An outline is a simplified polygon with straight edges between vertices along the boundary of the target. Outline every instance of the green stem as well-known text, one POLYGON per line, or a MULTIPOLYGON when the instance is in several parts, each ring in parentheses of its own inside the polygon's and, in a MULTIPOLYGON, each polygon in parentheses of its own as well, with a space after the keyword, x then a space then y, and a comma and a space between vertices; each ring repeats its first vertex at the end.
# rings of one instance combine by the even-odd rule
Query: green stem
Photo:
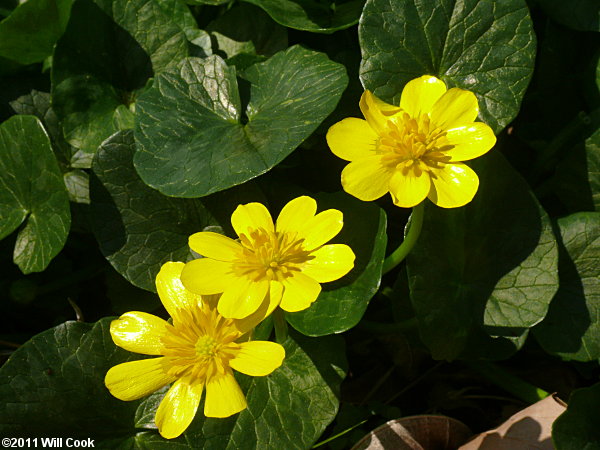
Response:
POLYGON ((287 322, 285 318, 283 310, 277 307, 273 313, 273 322, 274 324, 276 341, 281 344, 287 339, 288 331, 287 326, 287 322))
POLYGON ((527 382, 507 371, 495 364, 489 362, 475 361, 466 361, 465 363, 472 369, 478 372, 490 381, 524 402, 531 404, 535 403, 547 397, 549 393, 527 382))
POLYGON ((422 202, 415 206, 410 217, 405 230, 405 236, 403 241, 397 249, 384 260, 382 274, 386 274, 403 261, 413 248, 418 239, 422 227, 424 212, 424 202, 422 202))

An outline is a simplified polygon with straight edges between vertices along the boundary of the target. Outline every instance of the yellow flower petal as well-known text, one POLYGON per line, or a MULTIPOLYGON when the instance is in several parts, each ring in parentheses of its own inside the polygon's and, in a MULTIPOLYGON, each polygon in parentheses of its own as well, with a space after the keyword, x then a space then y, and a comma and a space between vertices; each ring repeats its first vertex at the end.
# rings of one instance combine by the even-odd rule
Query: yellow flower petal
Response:
POLYGON ((369 90, 365 90, 362 95, 359 104, 360 109, 369 125, 377 135, 381 135, 386 129, 388 120, 394 115, 400 112, 400 108, 386 103, 374 96, 369 90))
POLYGON ((281 365, 285 356, 285 350, 281 345, 273 342, 265 341, 252 341, 240 343, 240 349, 230 361, 230 367, 242 373, 252 376, 265 376, 271 373, 281 365))
POLYGON ((476 120, 479 109, 476 96, 472 92, 456 88, 452 88, 445 93, 433 106, 431 110, 431 121, 439 128, 446 129, 467 125, 476 120))
POLYGON ((340 158, 348 161, 352 161, 357 159, 375 154, 377 140, 379 136, 369 124, 364 120, 356 118, 347 118, 331 126, 327 132, 326 139, 329 147, 334 154, 340 158))
POLYGON ((260 203, 249 203, 244 205, 239 205, 233 213, 231 219, 231 223, 238 236, 249 233, 249 231, 261 228, 271 232, 274 230, 274 226, 272 218, 266 207, 260 203))
POLYGON ((403 110, 407 112, 411 117, 416 118, 423 114, 429 113, 436 102, 446 91, 446 86, 444 82, 435 77, 426 75, 410 81, 406 84, 402 92, 400 106, 403 110))
POLYGON ((175 380, 175 377, 167 375, 167 365, 164 357, 128 362, 112 367, 107 373, 105 377, 105 384, 113 396, 121 400, 135 400, 148 395, 152 393, 175 380))
POLYGON ((316 201, 312 198, 307 196, 302 196, 292 200, 285 205, 277 218, 276 227, 277 232, 300 232, 308 221, 314 217, 317 209, 316 201))
POLYGON ((318 214, 308 221, 304 223, 304 229, 300 235, 304 237, 303 248, 307 250, 312 250, 326 243, 338 234, 341 230, 343 226, 343 214, 341 211, 334 209, 329 209, 318 214))
POLYGON ((283 281, 284 289, 283 295, 280 306, 283 310, 290 312, 294 312, 306 309, 316 300, 321 290, 320 284, 312 278, 302 273, 295 273, 291 276, 283 281))
POLYGON ((168 328, 172 326, 164 320, 160 318, 150 314, 142 312, 127 312, 117 319, 112 321, 110 325, 110 331, 112 339, 116 345, 129 351, 149 355, 160 355, 163 347, 161 340, 168 328))
POLYGON ((176 438, 184 432, 193 420, 201 400, 203 389, 203 384, 197 380, 178 379, 171 387, 161 402, 156 412, 155 421, 160 433, 164 438, 169 439, 176 438))
POLYGON ((189 290, 198 294, 207 295, 217 294, 223 292, 230 284, 234 278, 231 273, 231 263, 227 262, 218 261, 208 258, 201 258, 186 263, 181 274, 181 280, 184 286, 189 290))
POLYGON ((486 124, 479 122, 475 122, 464 126, 447 130, 446 138, 449 144, 455 146, 445 153, 452 158, 451 161, 456 162, 465 161, 473 159, 484 154, 492 148, 496 142, 496 138, 491 128, 486 124))
POLYGON ((221 418, 230 416, 241 411, 247 407, 246 399, 232 373, 228 370, 224 375, 211 378, 206 385, 206 399, 204 408, 204 412, 207 417, 216 417, 221 418))
POLYGON ((276 307, 280 304, 283 293, 283 286, 280 282, 274 281, 270 281, 270 285, 269 290, 265 298, 259 307, 255 312, 244 318, 235 320, 236 327, 240 330, 241 333, 246 333, 254 328, 272 313, 276 307))
POLYGON ((200 232, 194 234, 189 237, 189 245, 191 249, 202 256, 221 261, 230 261, 236 258, 242 250, 242 246, 234 240, 220 234, 212 232, 200 232))
POLYGON ((156 277, 156 286, 159 297, 162 303, 169 314, 176 322, 178 319, 178 310, 185 309, 189 309, 193 307, 200 301, 200 297, 186 289, 182 283, 181 277, 185 264, 181 262, 166 262, 161 268, 156 277))
POLYGON ((351 248, 343 244, 332 244, 326 245, 311 253, 314 258, 305 264, 301 272, 320 283, 328 282, 336 280, 347 274, 354 266, 355 255, 351 248))
POLYGON ((444 208, 451 208, 463 206, 471 201, 476 193, 479 185, 479 180, 475 172, 464 164, 459 163, 455 164, 447 164, 444 168, 434 171, 435 177, 432 177, 432 186, 428 198, 437 205, 444 208))
POLYGON ((345 191, 363 201, 373 201, 385 195, 389 190, 389 182, 394 172, 392 169, 382 163, 380 156, 373 156, 354 161, 347 165, 342 172, 341 179, 342 185, 345 191))
POLYGON ((221 315, 227 318, 242 319, 252 314, 260 307, 264 300, 269 289, 269 281, 265 279, 264 280, 254 281, 246 277, 240 277, 232 280, 230 284, 222 294, 218 304, 218 310, 221 315))
POLYGON ((399 207, 410 208, 422 202, 427 196, 430 191, 431 179, 429 173, 425 171, 421 172, 420 176, 415 176, 414 172, 410 169, 406 175, 400 170, 394 174, 390 182, 390 190, 394 204, 399 207))

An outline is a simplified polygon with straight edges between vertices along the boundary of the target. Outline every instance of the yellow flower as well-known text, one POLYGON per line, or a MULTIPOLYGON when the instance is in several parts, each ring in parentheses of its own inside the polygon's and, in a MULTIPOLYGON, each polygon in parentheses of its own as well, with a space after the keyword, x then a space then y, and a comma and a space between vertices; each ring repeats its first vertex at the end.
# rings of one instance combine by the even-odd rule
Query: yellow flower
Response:
POLYGON ((190 236, 189 245, 195 251, 205 257, 186 264, 181 277, 183 284, 193 292, 204 295, 222 293, 217 309, 224 317, 240 319, 262 310, 262 316, 268 315, 279 305, 286 311, 292 312, 308 308, 317 298, 321 290, 320 283, 328 282, 341 278, 353 268, 355 255, 347 245, 339 244, 323 245, 338 234, 343 225, 343 213, 332 208, 315 215, 317 207, 315 200, 305 195, 290 201, 282 210, 275 225, 266 207, 259 203, 240 204, 232 215, 231 222, 239 237, 237 241, 216 233, 200 232, 190 236))
POLYGON ((186 290, 180 282, 180 276, 184 263, 169 262, 163 265, 156 279, 157 290, 162 303, 173 319, 173 325, 153 315, 141 312, 129 312, 111 322, 110 331, 115 344, 129 351, 149 355, 163 355, 159 357, 124 363, 111 368, 106 374, 105 385, 116 398, 128 401, 144 397, 168 384, 173 383, 156 411, 155 421, 161 435, 169 439, 179 436, 188 427, 195 415, 205 387, 206 391, 204 414, 209 417, 228 417, 246 408, 246 399, 232 373, 232 369, 253 376, 266 376, 281 365, 285 355, 283 347, 276 343, 265 341, 248 341, 246 332, 253 324, 222 318, 215 309, 216 298, 202 298, 186 290))
POLYGON ((401 207, 414 207, 427 197, 439 207, 450 208, 462 206, 471 201, 478 188, 479 181, 475 172, 462 162, 481 156, 494 146, 496 139, 490 127, 480 122, 474 122, 478 113, 478 103, 474 93, 457 88, 447 89, 444 82, 432 76, 423 76, 407 83, 402 93, 399 107, 388 104, 377 98, 368 90, 361 96, 360 107, 365 119, 347 118, 333 125, 327 133, 327 142, 333 153, 344 160, 351 161, 342 171, 342 184, 345 191, 363 201, 373 201, 390 192, 394 203, 401 207))

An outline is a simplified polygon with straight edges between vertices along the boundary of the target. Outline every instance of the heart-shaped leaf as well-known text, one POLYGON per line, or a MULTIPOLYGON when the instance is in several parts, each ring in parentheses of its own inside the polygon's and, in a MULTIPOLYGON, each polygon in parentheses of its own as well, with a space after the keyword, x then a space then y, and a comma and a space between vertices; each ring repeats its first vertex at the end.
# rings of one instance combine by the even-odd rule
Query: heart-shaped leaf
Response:
POLYGON ((541 324, 533 329, 537 340, 548 353, 555 354, 565 359, 571 359, 582 361, 600 359, 600 264, 600 211, 591 213, 577 213, 558 220, 563 247, 561 246, 559 273, 560 287, 550 306, 547 316, 541 324))
POLYGON ((437 76, 450 85, 473 91, 479 97, 480 117, 498 133, 514 118, 519 110, 521 100, 533 72, 535 53, 535 36, 525 0, 505 0, 501 2, 470 0, 367 0, 364 8, 359 27, 359 35, 362 52, 361 79, 366 89, 370 89, 380 98, 398 105, 402 89, 409 80, 427 74, 437 76))
POLYGON ((552 428, 552 437, 555 445, 558 450, 573 450, 588 449, 590 450, 600 448, 600 430, 597 411, 598 405, 600 402, 600 383, 597 383, 592 386, 587 388, 577 389, 571 394, 566 411, 560 416, 555 421, 552 428))
POLYGON ((479 190, 471 203, 461 208, 446 210, 427 204, 421 236, 408 258, 408 272, 412 303, 419 321, 420 335, 436 359, 453 359, 461 357, 505 358, 522 345, 525 331, 545 318, 550 302, 558 287, 558 252, 550 221, 525 182, 498 152, 492 152, 471 164, 481 179, 479 190))
POLYGON ((252 65, 243 73, 243 93, 249 97, 249 104, 243 110, 234 67, 228 67, 220 57, 214 55, 205 59, 187 58, 178 69, 164 72, 156 78, 151 88, 139 97, 136 107, 135 137, 138 148, 133 163, 144 182, 167 195, 182 197, 199 197, 240 184, 269 170, 289 154, 310 135, 335 107, 347 83, 344 67, 329 60, 325 55, 295 46, 275 55, 265 62, 252 65))
POLYGON ((69 200, 63 178, 52 150, 49 138, 39 120, 32 116, 14 116, 0 126, 0 240, 16 230, 25 220, 26 225, 19 231, 14 251, 14 261, 24 273, 43 271, 62 248, 69 232, 70 220, 69 200))
POLYGON ((334 208, 342 211, 344 215, 344 226, 342 231, 332 242, 349 245, 356 254, 355 266, 349 274, 335 282, 323 284, 323 289, 316 302, 308 309, 295 313, 286 313, 286 318, 294 328, 306 335, 317 336, 343 332, 355 326, 361 319, 371 299, 376 293, 380 283, 382 267, 387 243, 385 212, 372 203, 365 203, 341 193, 336 194, 320 195, 316 198, 320 209, 334 208))

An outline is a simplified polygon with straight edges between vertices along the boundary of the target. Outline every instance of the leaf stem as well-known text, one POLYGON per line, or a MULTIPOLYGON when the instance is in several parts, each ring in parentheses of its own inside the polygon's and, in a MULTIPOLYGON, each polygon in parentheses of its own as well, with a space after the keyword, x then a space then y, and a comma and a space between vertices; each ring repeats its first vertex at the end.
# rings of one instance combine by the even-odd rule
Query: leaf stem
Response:
POLYGON ((424 202, 422 202, 414 207, 412 213, 406 226, 404 240, 397 249, 384 260, 382 274, 386 274, 403 261, 413 248, 419 237, 422 227, 424 212, 424 202))
POLYGON ((277 307, 273 313, 273 322, 274 324, 276 341, 281 344, 287 339, 288 331, 287 326, 288 328, 287 322, 285 318, 283 310, 277 307))
POLYGON ((495 384, 519 399, 529 404, 535 403, 547 397, 549 393, 531 384, 516 376, 497 365, 489 362, 477 361, 465 361, 466 365, 482 375, 491 382, 495 384))

